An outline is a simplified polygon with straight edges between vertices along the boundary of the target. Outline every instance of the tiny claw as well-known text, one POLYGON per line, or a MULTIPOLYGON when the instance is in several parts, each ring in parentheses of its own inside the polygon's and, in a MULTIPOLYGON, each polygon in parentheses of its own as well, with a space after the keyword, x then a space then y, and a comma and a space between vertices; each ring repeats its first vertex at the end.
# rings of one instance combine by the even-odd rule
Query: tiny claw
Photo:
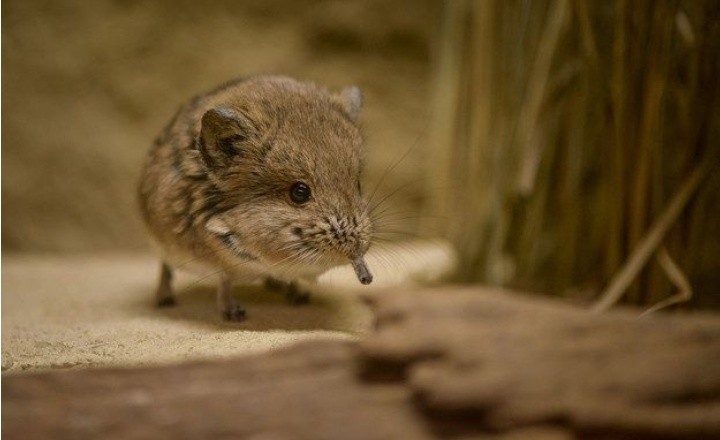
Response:
POLYGON ((359 280, 363 285, 369 284, 373 281, 373 277, 368 268, 363 258, 361 257, 357 257, 352 260, 352 265, 359 280))

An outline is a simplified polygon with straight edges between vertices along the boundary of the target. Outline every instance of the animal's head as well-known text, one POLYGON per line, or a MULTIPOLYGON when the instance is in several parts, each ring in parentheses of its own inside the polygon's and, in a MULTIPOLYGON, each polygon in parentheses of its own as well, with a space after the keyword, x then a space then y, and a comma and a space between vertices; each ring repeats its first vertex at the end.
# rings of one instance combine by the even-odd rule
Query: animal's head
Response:
POLYGON ((201 158, 221 198, 233 207, 209 219, 206 228, 230 246, 234 245, 266 264, 275 265, 278 270, 294 273, 319 272, 333 266, 352 262, 361 282, 368 283, 373 279, 361 260, 370 245, 371 227, 366 202, 362 196, 360 179, 361 175, 363 142, 357 121, 362 102, 360 90, 351 86, 334 95, 317 86, 282 77, 259 77, 239 84, 230 94, 210 103, 210 108, 202 116, 197 143, 201 158))

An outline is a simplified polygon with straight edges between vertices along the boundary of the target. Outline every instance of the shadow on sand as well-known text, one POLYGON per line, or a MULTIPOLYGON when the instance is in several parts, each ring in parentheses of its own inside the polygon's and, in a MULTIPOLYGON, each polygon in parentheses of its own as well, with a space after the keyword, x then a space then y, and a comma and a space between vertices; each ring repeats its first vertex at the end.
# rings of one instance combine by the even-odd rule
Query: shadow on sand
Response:
POLYGON ((247 310, 247 319, 242 322, 229 322, 222 319, 216 305, 216 288, 210 285, 192 284, 177 288, 177 305, 165 308, 156 308, 153 302, 153 291, 149 288, 145 294, 137 296, 148 298, 132 306, 141 308, 140 313, 173 320, 192 321, 201 326, 232 331, 338 331, 352 333, 357 333, 367 328, 371 319, 370 312, 357 297, 344 294, 330 295, 326 293, 311 292, 310 303, 303 305, 292 305, 287 302, 284 291, 270 290, 261 286, 236 286, 233 290, 234 295, 247 310))

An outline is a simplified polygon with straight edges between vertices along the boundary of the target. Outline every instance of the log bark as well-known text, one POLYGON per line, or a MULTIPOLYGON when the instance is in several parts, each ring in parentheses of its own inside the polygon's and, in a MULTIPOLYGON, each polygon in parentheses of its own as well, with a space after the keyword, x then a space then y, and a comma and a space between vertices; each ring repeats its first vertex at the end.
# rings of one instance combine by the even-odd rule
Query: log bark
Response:
POLYGON ((509 430, 522 426, 560 421, 584 438, 590 435, 622 435, 636 438, 720 438, 720 320, 715 316, 675 316, 661 315, 638 318, 636 311, 620 311, 597 317, 582 309, 538 297, 523 297, 498 290, 455 288, 440 293, 408 291, 389 296, 374 296, 369 299, 376 312, 377 328, 362 344, 366 376, 395 372, 406 381, 421 405, 430 413, 471 415, 485 428, 509 430))
POLYGON ((32 439, 120 438, 125 439, 433 439, 649 439, 720 438, 720 321, 714 316, 650 316, 639 320, 633 312, 615 312, 600 316, 557 302, 479 288, 455 288, 395 292, 372 296, 370 301, 377 315, 377 329, 359 344, 344 342, 310 342, 269 354, 228 360, 149 368, 79 370, 3 376, 3 433, 7 438, 32 439))
POLYGON ((137 369, 84 370, 12 376, 3 377, 3 434, 13 439, 62 439, 105 438, 132 439, 341 439, 433 438, 427 428, 418 421, 408 400, 408 390, 400 384, 376 387, 361 383, 356 377, 354 364, 355 348, 348 343, 336 342, 305 343, 273 354, 226 361, 198 363, 174 366, 137 369))

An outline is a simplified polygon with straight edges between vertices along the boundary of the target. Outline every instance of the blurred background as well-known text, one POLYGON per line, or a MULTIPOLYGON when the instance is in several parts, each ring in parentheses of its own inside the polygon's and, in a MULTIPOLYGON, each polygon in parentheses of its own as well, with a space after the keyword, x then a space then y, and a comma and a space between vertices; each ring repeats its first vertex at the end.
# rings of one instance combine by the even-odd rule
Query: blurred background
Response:
MULTIPOLYGON (((422 149, 428 139, 424 132, 430 117, 431 47, 441 4, 431 1, 351 1, 347 2, 270 0, 193 2, 189 1, 156 1, 10 0, 2 3, 3 111, 2 130, 3 152, 3 252, 69 252, 147 248, 147 239, 135 204, 135 187, 143 159, 154 138, 169 121, 179 106, 191 97, 240 76, 267 73, 284 74, 337 89, 352 84, 358 85, 366 95, 362 123, 367 140, 367 183, 371 184, 416 141, 422 144, 385 178, 386 190, 422 177, 424 160, 422 149)), ((425 189, 420 185, 408 188, 396 201, 406 210, 418 211, 425 189)))
POLYGON ((446 1, 437 62, 434 145, 439 156, 433 177, 461 190, 433 196, 433 210, 450 219, 445 230, 460 254, 459 280, 504 285, 582 300, 602 298, 597 305, 602 310, 620 299, 640 305, 656 304, 674 295, 672 302, 692 297, 693 305, 718 307, 720 300, 720 44, 720 2, 712 0, 670 1, 613 1, 551 0, 545 1, 446 1))
POLYGON ((237 76, 278 72, 338 89, 356 83, 366 96, 361 120, 367 140, 366 188, 382 180, 379 196, 394 213, 387 223, 393 240, 435 235, 448 239, 460 258, 452 281, 504 285, 583 301, 602 297, 648 305, 678 294, 697 307, 720 307, 720 97, 720 2, 707 0, 585 2, 581 0, 486 1, 295 1, 281 0, 180 2, 6 0, 2 5, 3 116, 2 133, 3 255, 23 253, 64 253, 146 250, 148 245, 135 203, 135 185, 144 155, 154 137, 184 100, 237 76))

